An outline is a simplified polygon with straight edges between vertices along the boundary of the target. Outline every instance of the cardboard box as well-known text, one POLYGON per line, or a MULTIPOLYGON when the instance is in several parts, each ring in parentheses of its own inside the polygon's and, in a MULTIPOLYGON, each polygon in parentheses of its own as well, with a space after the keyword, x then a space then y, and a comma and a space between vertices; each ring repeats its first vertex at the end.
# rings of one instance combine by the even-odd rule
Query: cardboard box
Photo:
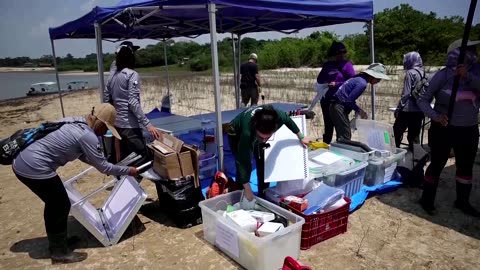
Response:
POLYGON ((193 175, 195 176, 195 187, 199 187, 198 170, 198 151, 193 147, 185 144, 180 140, 168 134, 164 134, 160 140, 156 140, 149 146, 152 150, 154 154, 153 169, 156 173, 165 178, 173 180, 181 178, 184 176, 193 175))

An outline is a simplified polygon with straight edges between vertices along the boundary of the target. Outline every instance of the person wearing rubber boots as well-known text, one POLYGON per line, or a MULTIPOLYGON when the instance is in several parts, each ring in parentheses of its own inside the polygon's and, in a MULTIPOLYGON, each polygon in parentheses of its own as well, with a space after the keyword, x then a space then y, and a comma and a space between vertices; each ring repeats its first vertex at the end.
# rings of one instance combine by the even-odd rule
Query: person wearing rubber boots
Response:
POLYGON ((264 197, 263 191, 269 187, 269 183, 264 183, 264 150, 267 145, 266 143, 275 132, 285 124, 298 138, 300 143, 307 147, 310 140, 301 133, 298 127, 295 123, 285 112, 275 109, 269 105, 264 105, 250 108, 241 113, 225 126, 230 148, 235 158, 236 172, 236 182, 239 188, 244 190, 241 205, 242 209, 252 209, 255 204, 254 195, 249 181, 252 169, 251 156, 253 151, 256 164, 258 183, 258 193, 259 197, 264 197))
POLYGON ((480 41, 468 42, 464 63, 458 63, 460 52, 461 40, 457 40, 450 45, 447 51, 447 58, 446 67, 436 73, 431 79, 428 87, 420 94, 417 103, 421 109, 432 122, 428 135, 428 142, 431 153, 431 162, 425 173, 423 191, 420 204, 428 214, 435 214, 434 202, 441 173, 449 158, 452 147, 455 155, 456 175, 456 196, 455 206, 469 216, 480 217, 480 212, 471 205, 469 201, 472 188, 473 176, 473 167, 479 142, 478 115, 480 104, 480 67, 478 60, 476 45, 480 44, 480 41), (461 77, 451 120, 447 116, 454 78, 458 73, 461 77), (435 104, 433 110, 430 104, 435 97, 435 104))

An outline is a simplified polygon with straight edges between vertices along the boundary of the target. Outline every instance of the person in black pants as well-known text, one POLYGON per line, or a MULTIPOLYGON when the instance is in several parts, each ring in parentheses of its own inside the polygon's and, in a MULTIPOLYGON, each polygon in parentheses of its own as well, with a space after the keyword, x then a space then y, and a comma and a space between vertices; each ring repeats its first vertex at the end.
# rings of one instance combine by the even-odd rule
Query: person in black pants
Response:
POLYGON ((241 79, 240 86, 241 91, 242 105, 246 107, 250 101, 251 106, 254 106, 258 104, 261 83, 258 68, 257 62, 258 56, 254 53, 250 54, 248 62, 242 64, 240 68, 241 79))
POLYGON ((462 40, 458 40, 449 45, 447 57, 446 67, 436 73, 431 79, 427 88, 419 96, 417 104, 428 117, 432 119, 432 124, 428 134, 429 144, 431 152, 431 162, 425 173, 422 196, 419 204, 429 214, 435 214, 434 204, 441 173, 447 162, 453 147, 456 163, 456 196, 455 207, 469 216, 480 217, 480 212, 471 205, 469 200, 473 184, 473 167, 479 142, 478 119, 480 87, 480 66, 477 62, 477 51, 474 45, 480 42, 468 42, 464 64, 458 62, 462 40), (455 75, 461 76, 459 87, 451 119, 448 119, 447 114, 455 75), (430 102, 435 97, 435 105, 432 110, 430 102))
POLYGON ((395 112, 395 122, 393 126, 396 147, 399 148, 402 141, 404 132, 408 129, 407 139, 409 144, 409 149, 413 151, 413 144, 420 144, 419 136, 421 131, 424 114, 417 105, 416 101, 412 95, 411 96, 412 91, 422 79, 425 75, 425 72, 423 68, 423 62, 419 53, 415 52, 408 52, 404 57, 403 61, 406 72, 404 81, 404 85, 400 101, 395 112))

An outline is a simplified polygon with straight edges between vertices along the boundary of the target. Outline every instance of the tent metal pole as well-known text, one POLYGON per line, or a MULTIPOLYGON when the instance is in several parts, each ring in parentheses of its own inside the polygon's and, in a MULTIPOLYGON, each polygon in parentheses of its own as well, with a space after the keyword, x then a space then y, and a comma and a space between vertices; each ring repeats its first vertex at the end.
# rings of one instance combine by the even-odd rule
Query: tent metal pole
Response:
MULTIPOLYGON (((370 62, 373 63, 375 62, 374 43, 374 22, 372 19, 369 23, 369 32, 370 58, 370 62)), ((371 107, 372 113, 371 111, 372 120, 375 120, 375 114, 376 100, 375 102, 376 94, 376 89, 375 85, 371 85, 371 107)))
POLYGON ((240 84, 241 76, 240 70, 241 62, 241 35, 239 34, 237 34, 238 41, 238 47, 237 45, 238 51, 237 49, 238 54, 237 59, 237 79, 236 77, 238 87, 239 89, 237 94, 237 98, 239 101, 239 108, 241 104, 240 100, 241 94, 240 84))
POLYGON ((223 122, 222 121, 221 98, 220 85, 218 56, 217 43, 216 18, 216 5, 211 2, 208 5, 209 20, 210 30, 211 48, 212 64, 213 73, 214 91, 215 100, 216 122, 216 138, 218 143, 217 147, 218 155, 218 167, 220 171, 224 171, 223 135, 222 126, 223 122))
POLYGON ((56 80, 58 91, 61 108, 62 113, 62 117, 65 117, 62 95, 61 90, 59 78, 58 69, 56 58, 55 48, 54 45, 54 41, 55 40, 51 39, 51 43, 53 60, 54 65, 55 69, 56 80))
POLYGON ((240 106, 239 93, 239 87, 237 77, 238 70, 236 69, 238 68, 236 58, 237 60, 236 53, 236 46, 235 35, 236 34, 232 33, 232 46, 233 64, 233 68, 234 66, 233 73, 233 79, 235 90, 235 98, 236 106, 237 110, 240 106))
POLYGON ((95 23, 94 25, 96 41, 97 59, 97 61, 99 80, 100 102, 103 103, 103 95, 105 87, 104 74, 103 54, 102 47, 102 37, 101 26, 99 23, 95 23))
POLYGON ((166 74, 167 86, 167 94, 169 97, 170 93, 170 78, 168 66, 167 51, 167 40, 165 39, 163 40, 164 54, 164 58, 166 74))

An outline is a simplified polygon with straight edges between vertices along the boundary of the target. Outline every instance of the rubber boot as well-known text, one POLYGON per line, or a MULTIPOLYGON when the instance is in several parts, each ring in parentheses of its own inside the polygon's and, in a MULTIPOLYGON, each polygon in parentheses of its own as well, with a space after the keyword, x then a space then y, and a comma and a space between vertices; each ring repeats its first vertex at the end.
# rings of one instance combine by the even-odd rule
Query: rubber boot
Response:
POLYGON ((58 233, 56 234, 48 234, 49 245, 49 249, 51 253, 51 258, 52 264, 64 264, 80 262, 87 258, 87 253, 79 252, 74 252, 67 247, 67 233, 58 233))
POLYGON ((422 207, 429 215, 433 215, 436 213, 434 205, 438 183, 434 183, 427 181, 425 181, 423 185, 423 191, 422 196, 419 203, 422 207))
POLYGON ((472 188, 472 184, 466 184, 456 181, 456 188, 457 198, 455 202, 455 207, 457 208, 466 214, 475 217, 480 217, 480 212, 473 207, 470 203, 469 200, 472 188))

